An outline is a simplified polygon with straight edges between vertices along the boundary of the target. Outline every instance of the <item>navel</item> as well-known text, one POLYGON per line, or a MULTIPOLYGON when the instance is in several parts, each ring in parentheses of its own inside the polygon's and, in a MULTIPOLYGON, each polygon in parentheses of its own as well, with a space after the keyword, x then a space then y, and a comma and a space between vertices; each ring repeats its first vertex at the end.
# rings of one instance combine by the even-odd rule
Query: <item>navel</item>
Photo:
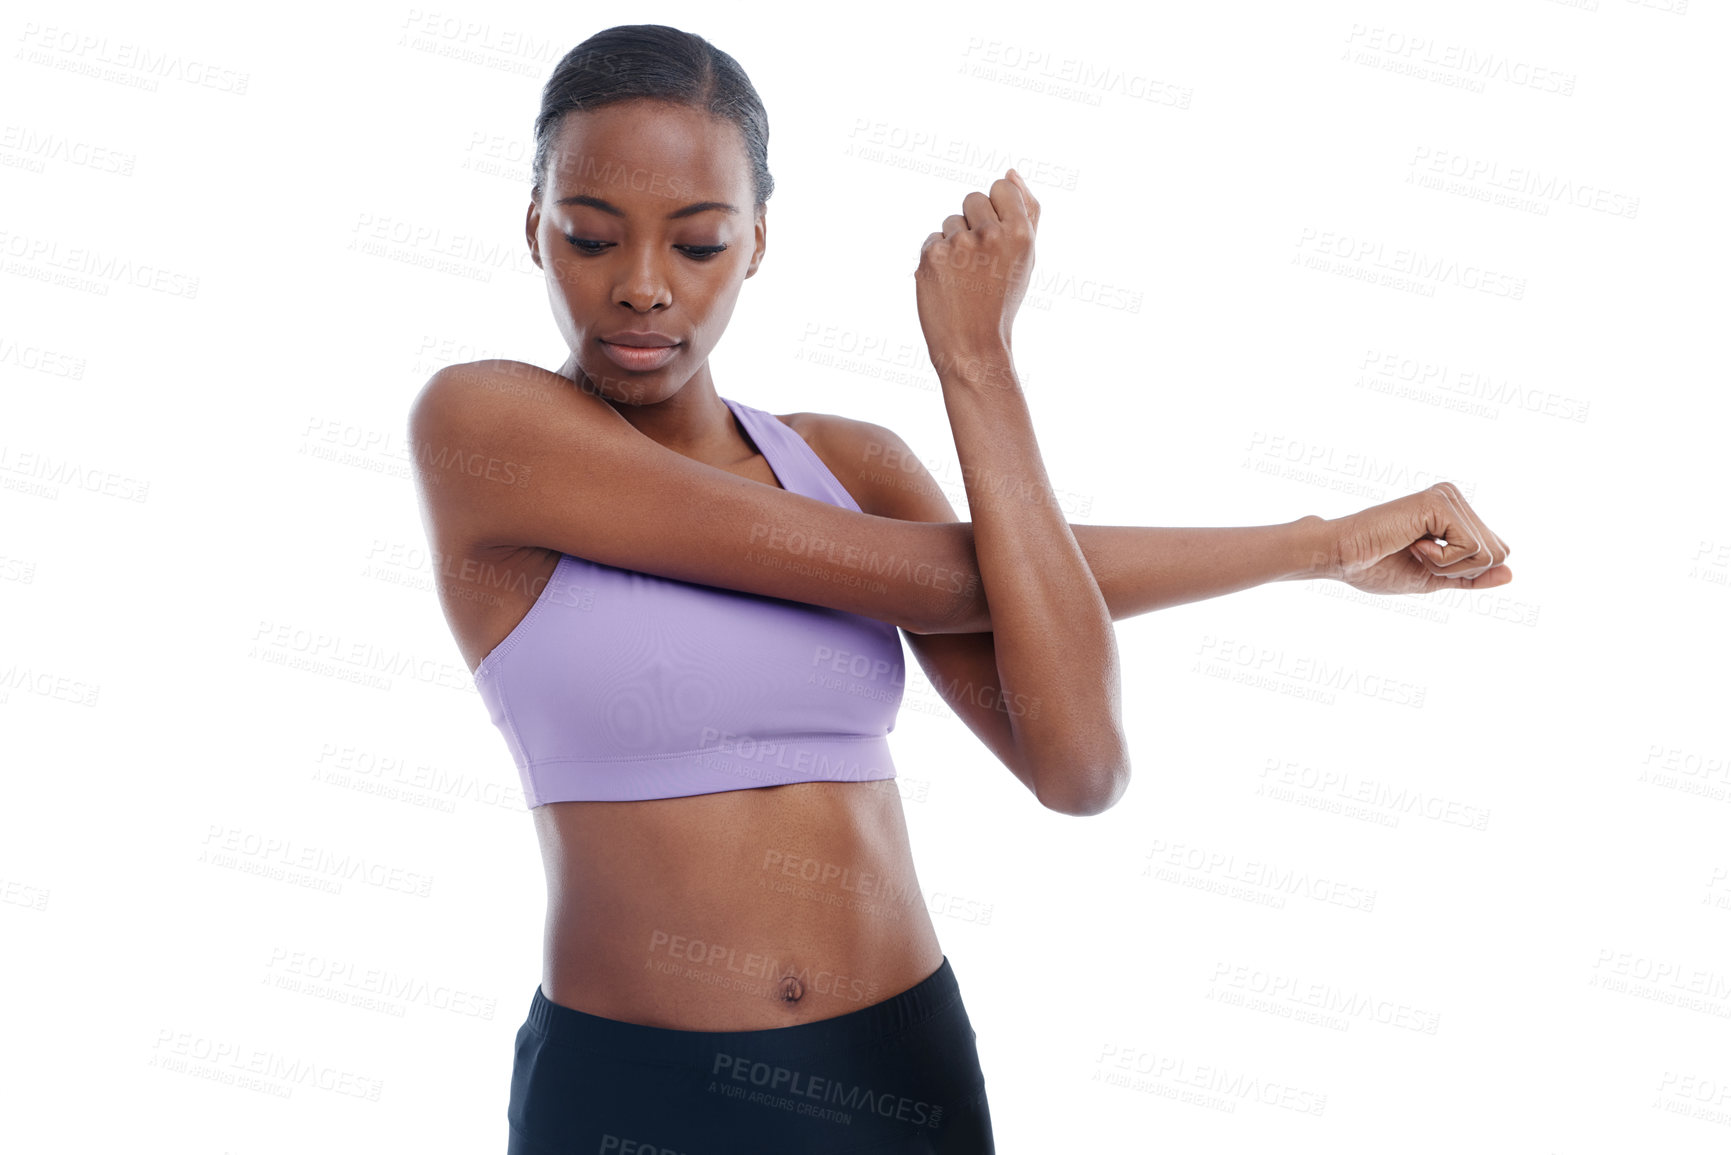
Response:
POLYGON ((803 996, 804 990, 803 985, 797 976, 788 975, 781 981, 779 995, 783 1003, 792 1004, 798 1002, 803 996))

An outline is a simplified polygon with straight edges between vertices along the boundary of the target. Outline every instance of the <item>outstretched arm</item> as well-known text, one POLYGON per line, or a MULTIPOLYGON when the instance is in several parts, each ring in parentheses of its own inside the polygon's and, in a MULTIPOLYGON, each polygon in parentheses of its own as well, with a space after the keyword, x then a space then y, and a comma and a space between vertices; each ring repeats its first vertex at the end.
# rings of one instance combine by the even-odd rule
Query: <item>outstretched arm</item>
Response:
MULTIPOLYGON (((1325 578, 1347 581, 1362 589, 1396 592, 1386 580, 1406 572, 1405 593, 1445 587, 1490 588, 1513 580, 1505 564, 1510 548, 1481 524, 1451 484, 1444 485, 1332 521, 1311 514, 1288 523, 1241 527, 1070 526, 1114 620, 1245 589, 1268 581, 1325 578), (1400 548, 1424 530, 1425 512, 1449 508, 1458 516, 1451 544, 1464 558, 1481 542, 1484 554, 1475 565, 1447 578, 1417 562, 1412 554, 1438 551, 1432 540, 1400 548), (1367 569, 1361 562, 1366 556, 1382 558, 1367 569), (1469 516, 1478 529, 1463 535, 1469 516)), ((976 625, 976 631, 905 633, 905 639, 937 693, 981 742, 1026 785, 1030 781, 1011 716, 1040 715, 1048 705, 1037 697, 1007 694, 1001 682, 990 614, 981 598, 957 625, 976 625)), ((923 463, 894 431, 871 422, 814 413, 819 453, 867 514, 904 521, 948 524, 971 534, 923 463)), ((967 569, 967 586, 978 589, 977 569, 967 569)), ((1437 525, 1448 538, 1448 521, 1438 520, 1437 525)))
MULTIPOLYGON (((1322 559, 1329 556, 1329 523, 1314 514, 1287 523, 1234 527, 1153 527, 1074 524, 1070 525, 1114 621, 1247 589, 1269 582, 1332 576, 1322 559)), ((983 607, 982 629, 992 629, 989 608, 983 607)))
MULTIPOLYGON (((1113 621, 1243 590, 1272 581, 1340 577, 1337 538, 1346 518, 1329 521, 1313 514, 1286 523, 1225 527, 1163 527, 1068 524, 1113 621)), ((972 524, 961 519, 917 453, 895 431, 872 422, 831 414, 799 414, 812 425, 814 445, 832 473, 842 480, 865 514, 902 521, 939 524, 958 537, 953 564, 960 573, 957 584, 969 592, 942 630, 921 630, 925 635, 986 633, 993 629, 992 616, 981 585, 972 524)))
MULTIPOLYGON (((1448 588, 1489 589, 1514 580, 1504 561, 1513 550, 1483 524, 1452 483, 1443 483, 1334 520, 1308 515, 1287 523, 1233 527, 1162 527, 1069 525, 1113 620, 1236 592, 1272 581, 1330 578, 1370 593, 1425 593, 1448 588)), ((873 514, 919 521, 932 520, 934 496, 952 520, 955 516, 933 478, 921 467, 879 488, 873 514)), ((973 566, 957 561, 965 594, 957 594, 958 608, 945 624, 926 633, 981 633, 995 630, 994 618, 973 566)), ((881 442, 904 454, 910 451, 891 431, 869 423, 851 423, 863 428, 852 435, 857 443, 881 442)), ((952 521, 947 528, 971 540, 971 523, 952 521)))

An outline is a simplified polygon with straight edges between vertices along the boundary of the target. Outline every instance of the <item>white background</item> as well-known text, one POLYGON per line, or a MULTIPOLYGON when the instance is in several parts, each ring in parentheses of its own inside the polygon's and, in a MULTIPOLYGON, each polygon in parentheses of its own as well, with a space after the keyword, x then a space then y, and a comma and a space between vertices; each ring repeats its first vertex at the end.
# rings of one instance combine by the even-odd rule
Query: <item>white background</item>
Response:
POLYGON ((1014 163, 1045 208, 1016 350, 1047 468, 1074 521, 1121 525, 1252 525, 1347 513, 1450 478, 1512 548, 1513 584, 1484 593, 1369 599, 1339 585, 1280 583, 1119 623, 1135 783, 1115 810, 1083 820, 1047 812, 939 705, 914 662, 894 746, 921 879, 977 1029, 1001 1151, 1723 1152, 1731 1142, 1731 751, 1725 721, 1731 522, 1725 504, 1724 12, 1681 0, 1166 6, 1104 18, 1077 6, 885 4, 754 13, 704 3, 641 6, 312 4, 279 9, 34 3, 8 9, 0 113, 0 939, 0 1144, 14 1150, 501 1151, 513 1038, 540 974, 544 876, 513 768, 439 613, 406 457, 406 406, 439 365, 500 355, 556 368, 566 355, 522 239, 533 116, 556 58, 610 22, 662 21, 705 35, 745 66, 770 110, 770 249, 712 363, 719 392, 772 412, 840 412, 898 430, 966 509, 952 439, 918 333, 911 273, 922 238, 1014 163), (369 682, 358 653, 408 670, 369 682))

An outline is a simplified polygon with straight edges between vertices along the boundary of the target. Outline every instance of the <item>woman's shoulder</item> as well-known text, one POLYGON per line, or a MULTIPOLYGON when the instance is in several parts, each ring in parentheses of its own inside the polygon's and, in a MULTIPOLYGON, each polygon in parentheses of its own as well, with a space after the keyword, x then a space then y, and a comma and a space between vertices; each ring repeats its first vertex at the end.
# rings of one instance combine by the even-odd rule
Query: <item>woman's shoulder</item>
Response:
POLYGON ((476 429, 490 429, 506 442, 534 441, 546 436, 567 436, 574 425, 593 420, 606 405, 600 399, 583 395, 573 380, 534 364, 506 359, 490 359, 449 365, 431 374, 409 405, 409 426, 432 437, 460 435, 471 439, 476 429))
POLYGON ((801 436, 850 494, 863 513, 903 520, 948 522, 960 520, 921 459, 899 435, 885 425, 830 413, 799 412, 776 416, 801 436))
POLYGON ((550 392, 570 390, 573 382, 550 370, 526 362, 496 358, 448 365, 434 372, 417 395, 417 403, 436 397, 446 400, 471 399, 517 395, 544 395, 550 392))

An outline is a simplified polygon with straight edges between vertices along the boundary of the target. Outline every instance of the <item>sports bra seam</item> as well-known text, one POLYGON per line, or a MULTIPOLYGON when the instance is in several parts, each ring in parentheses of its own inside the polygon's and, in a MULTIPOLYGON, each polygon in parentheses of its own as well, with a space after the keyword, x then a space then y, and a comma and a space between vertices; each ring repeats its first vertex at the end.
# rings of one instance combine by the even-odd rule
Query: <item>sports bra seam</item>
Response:
MULTIPOLYGON (((652 762, 698 755, 712 755, 726 752, 713 747, 701 747, 664 754, 640 755, 592 758, 553 757, 529 760, 531 767, 559 764, 615 765, 629 763, 652 762)), ((842 735, 819 732, 803 732, 793 735, 783 735, 772 738, 758 738, 750 735, 742 736, 760 744, 771 742, 785 742, 813 738, 836 742, 864 742, 887 741, 888 734, 842 735)))
POLYGON ((503 716, 510 739, 517 749, 523 751, 524 763, 519 769, 522 774, 530 780, 529 784, 533 787, 533 770, 536 763, 534 757, 528 750, 517 725, 509 694, 504 692, 505 688, 501 683, 498 687, 498 699, 501 703, 503 716))

